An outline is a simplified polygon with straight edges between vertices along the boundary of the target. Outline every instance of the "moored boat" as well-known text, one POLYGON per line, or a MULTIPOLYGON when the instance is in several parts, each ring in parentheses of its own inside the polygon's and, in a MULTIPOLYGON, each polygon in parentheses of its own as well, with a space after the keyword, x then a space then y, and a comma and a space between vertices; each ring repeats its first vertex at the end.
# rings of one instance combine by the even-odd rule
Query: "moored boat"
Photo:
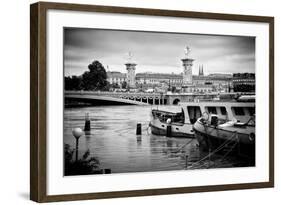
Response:
POLYGON ((230 101, 226 102, 218 101, 203 101, 201 102, 192 102, 180 103, 179 108, 181 109, 176 112, 173 112, 168 110, 152 109, 151 114, 151 119, 149 125, 150 125, 152 134, 159 135, 169 136, 174 137, 189 137, 194 138, 193 124, 202 116, 202 113, 208 113, 217 115, 219 119, 227 121, 235 121, 243 123, 248 121, 255 113, 255 102, 244 102, 230 101))
POLYGON ((247 122, 239 122, 235 119, 230 121, 223 119, 219 119, 217 115, 209 114, 205 112, 203 117, 199 118, 193 126, 195 136, 199 143, 199 147, 201 151, 217 151, 215 152, 227 151, 231 154, 235 154, 234 155, 248 158, 254 161, 255 155, 255 120, 253 115, 247 122), (232 150, 228 150, 229 147, 232 150))
POLYGON ((152 134, 159 135, 163 135, 163 136, 167 135, 171 137, 183 137, 192 138, 194 137, 192 129, 192 124, 186 122, 184 113, 184 109, 182 107, 181 112, 171 112, 162 110, 154 109, 152 111, 151 116, 152 114, 151 120, 149 126, 150 124, 152 134))

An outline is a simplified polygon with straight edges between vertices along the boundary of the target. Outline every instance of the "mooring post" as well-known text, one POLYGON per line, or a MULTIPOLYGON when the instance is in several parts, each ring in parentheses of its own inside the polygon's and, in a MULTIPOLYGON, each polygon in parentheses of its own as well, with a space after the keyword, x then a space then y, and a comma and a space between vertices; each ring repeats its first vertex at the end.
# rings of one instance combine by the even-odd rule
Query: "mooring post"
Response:
POLYGON ((85 118, 85 123, 84 130, 86 134, 90 134, 91 130, 91 122, 89 117, 89 113, 86 113, 85 118))
POLYGON ((172 126, 171 125, 167 125, 166 130, 166 135, 167 137, 171 137, 172 135, 172 126))
POLYGON ((187 170, 188 162, 188 155, 185 155, 185 167, 187 170))
POLYGON ((136 137, 137 141, 137 142, 141 142, 142 140, 142 136, 141 135, 137 135, 137 139, 136 137))
POLYGON ((137 135, 141 135, 142 133, 142 127, 141 123, 137 123, 136 134, 137 135))

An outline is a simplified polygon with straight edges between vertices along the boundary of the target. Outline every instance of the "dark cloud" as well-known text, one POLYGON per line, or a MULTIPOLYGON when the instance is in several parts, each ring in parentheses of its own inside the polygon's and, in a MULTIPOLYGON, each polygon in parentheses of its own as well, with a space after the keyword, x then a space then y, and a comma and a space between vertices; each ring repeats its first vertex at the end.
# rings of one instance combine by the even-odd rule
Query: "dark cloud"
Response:
POLYGON ((184 57, 184 49, 187 45, 192 49, 191 56, 195 59, 194 64, 194 73, 198 72, 198 65, 203 64, 206 73, 219 72, 231 73, 236 72, 255 72, 255 37, 227 36, 203 35, 183 34, 148 32, 107 30, 76 28, 66 28, 64 32, 64 62, 66 75, 78 75, 87 70, 88 64, 95 60, 99 60, 106 67, 108 66, 110 70, 115 70, 125 72, 125 68, 124 64, 127 60, 126 53, 132 51, 134 61, 138 64, 137 68, 137 72, 151 71, 154 72, 171 72, 180 73, 182 70, 180 59, 184 57))

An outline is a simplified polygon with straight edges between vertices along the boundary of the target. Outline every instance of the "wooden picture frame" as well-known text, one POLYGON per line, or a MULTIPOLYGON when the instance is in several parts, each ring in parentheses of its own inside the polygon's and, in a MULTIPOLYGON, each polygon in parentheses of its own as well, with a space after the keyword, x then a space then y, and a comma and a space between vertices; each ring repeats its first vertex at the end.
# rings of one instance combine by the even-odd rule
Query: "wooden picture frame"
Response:
POLYGON ((126 197, 171 194, 217 191, 242 189, 265 188, 274 186, 274 17, 225 14, 196 12, 165 10, 134 8, 88 5, 40 2, 30 5, 30 100, 30 199, 39 202, 45 202, 94 199, 122 197, 126 197), (217 20, 244 22, 253 22, 269 24, 269 119, 269 180, 265 182, 244 183, 234 184, 213 185, 184 187, 136 190, 122 191, 116 191, 93 193, 82 193, 55 195, 48 195, 47 192, 47 131, 47 73, 46 61, 47 31, 47 10, 79 11, 82 12, 100 12, 105 13, 128 14, 150 16, 187 18, 217 20))

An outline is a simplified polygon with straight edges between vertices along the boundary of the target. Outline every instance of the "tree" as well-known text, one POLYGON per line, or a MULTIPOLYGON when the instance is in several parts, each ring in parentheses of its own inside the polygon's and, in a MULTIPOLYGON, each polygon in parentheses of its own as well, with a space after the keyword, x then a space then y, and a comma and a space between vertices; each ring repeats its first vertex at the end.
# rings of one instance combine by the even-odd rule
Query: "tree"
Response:
POLYGON ((236 85, 234 85, 234 92, 255 92, 255 85, 240 84, 236 85))
POLYGON ((108 86, 107 77, 106 71, 103 66, 99 61, 93 61, 92 63, 88 65, 88 67, 89 71, 84 72, 84 73, 82 76, 82 86, 84 90, 102 90, 106 88, 108 86))
POLYGON ((99 173, 99 166, 100 164, 98 159, 90 156, 90 151, 88 150, 83 154, 82 158, 77 161, 73 160, 74 151, 76 150, 70 148, 70 145, 66 144, 64 144, 64 161, 65 167, 64 165, 65 174, 66 176, 75 175, 79 175, 94 174, 99 173))
POLYGON ((81 85, 82 81, 81 77, 77 76, 73 75, 75 76, 68 76, 64 78, 65 80, 64 82, 65 90, 80 90, 82 89, 81 85))
POLYGON ((71 77, 67 76, 68 77, 64 77, 64 89, 67 90, 72 90, 72 86, 71 79, 72 81, 71 77))
POLYGON ((119 88, 121 87, 117 84, 119 83, 114 83, 110 86, 113 88, 119 88))

